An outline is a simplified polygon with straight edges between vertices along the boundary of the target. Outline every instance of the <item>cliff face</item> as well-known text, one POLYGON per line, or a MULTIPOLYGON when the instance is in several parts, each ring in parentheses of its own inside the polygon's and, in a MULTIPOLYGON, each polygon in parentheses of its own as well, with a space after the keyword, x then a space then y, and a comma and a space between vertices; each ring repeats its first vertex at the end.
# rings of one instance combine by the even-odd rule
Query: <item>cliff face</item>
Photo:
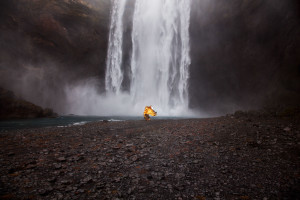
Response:
POLYGON ((5 0, 0 2, 0 29, 1 33, 0 52, 1 63, 0 64, 0 85, 5 88, 12 90, 17 94, 34 103, 42 106, 51 107, 59 111, 64 109, 65 100, 64 86, 82 80, 93 77, 98 77, 104 74, 105 68, 105 62, 108 36, 110 1, 102 0, 98 1, 52 0, 48 1, 40 0, 5 0))
POLYGON ((48 108, 44 109, 29 102, 15 96, 13 92, 0 88, 0 120, 9 119, 21 119, 28 118, 49 117, 55 117, 58 115, 52 111, 53 110, 48 108))
POLYGON ((300 99, 300 12, 299 1, 263 0, 246 1, 234 0, 225 1, 211 0, 206 0, 202 1, 193 1, 190 31, 191 37, 191 55, 192 59, 190 85, 191 106, 196 107, 209 112, 217 112, 225 113, 241 108, 252 108, 264 106, 277 106, 278 104, 297 105, 300 99))
POLYGON ((1 33, 3 37, 2 47, 4 48, 1 53, 3 58, 9 59, 13 56, 17 56, 18 59, 22 59, 34 64, 48 60, 56 61, 60 64, 71 65, 80 68, 80 63, 88 64, 88 67, 96 65, 103 64, 106 52, 109 18, 109 4, 104 1, 100 4, 98 9, 91 7, 83 1, 51 0, 52 1, 34 0, 14 0, 10 1, 1 1, 1 33), (3 52, 7 52, 5 57, 3 52))

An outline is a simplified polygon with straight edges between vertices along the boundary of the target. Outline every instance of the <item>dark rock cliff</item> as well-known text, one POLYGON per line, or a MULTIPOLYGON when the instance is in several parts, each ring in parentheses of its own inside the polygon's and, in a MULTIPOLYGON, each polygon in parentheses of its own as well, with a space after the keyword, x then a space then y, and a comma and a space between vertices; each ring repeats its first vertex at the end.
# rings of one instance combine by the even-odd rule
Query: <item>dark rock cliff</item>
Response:
POLYGON ((53 110, 48 108, 44 109, 29 102, 15 96, 13 92, 0 88, 0 120, 9 119, 20 119, 29 118, 50 117, 57 117, 57 114, 53 112, 53 110))
POLYGON ((231 112, 239 108, 253 108, 265 106, 292 105, 297 105, 300 101, 300 5, 299 1, 265 0, 244 1, 238 0, 221 1, 215 0, 206 0, 202 1, 193 1, 190 31, 191 37, 191 56, 192 58, 190 84, 191 107, 198 108, 210 112, 222 113, 231 112))
POLYGON ((90 78, 98 78, 104 75, 105 67, 105 63, 108 39, 109 16, 110 8, 110 1, 101 0, 99 1, 55 0, 46 1, 42 0, 5 0, 0 2, 0 32, 1 36, 0 43, 0 86, 12 90, 17 94, 34 103, 46 107, 56 108, 54 110, 60 111, 64 109, 65 101, 65 96, 64 87, 78 81, 90 78))

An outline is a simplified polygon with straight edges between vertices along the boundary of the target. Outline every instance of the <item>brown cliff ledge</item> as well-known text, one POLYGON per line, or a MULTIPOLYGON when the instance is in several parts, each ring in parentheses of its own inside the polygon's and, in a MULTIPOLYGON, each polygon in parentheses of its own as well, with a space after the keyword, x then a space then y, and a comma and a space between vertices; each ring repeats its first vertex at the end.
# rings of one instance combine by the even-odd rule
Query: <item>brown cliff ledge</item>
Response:
POLYGON ((57 117, 57 114, 53 112, 53 110, 49 108, 44 109, 41 107, 29 102, 15 96, 15 94, 11 91, 6 90, 0 87, 0 120, 11 119, 19 119, 30 118, 51 117, 57 117))

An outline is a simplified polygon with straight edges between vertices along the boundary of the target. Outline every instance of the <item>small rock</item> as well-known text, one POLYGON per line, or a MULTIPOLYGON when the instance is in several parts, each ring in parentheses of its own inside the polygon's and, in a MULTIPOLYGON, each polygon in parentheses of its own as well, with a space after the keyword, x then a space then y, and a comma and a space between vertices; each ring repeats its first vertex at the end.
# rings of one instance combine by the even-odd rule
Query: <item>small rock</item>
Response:
POLYGON ((259 140, 258 139, 257 144, 261 144, 262 142, 263 141, 259 140))
POLYGON ((9 151, 8 156, 12 156, 16 154, 14 152, 10 152, 9 151))
POLYGON ((147 178, 149 180, 153 179, 152 175, 148 175, 147 178))
POLYGON ((72 187, 70 186, 69 186, 64 190, 67 192, 68 192, 72 191, 72 187))
POLYGON ((92 182, 92 177, 90 176, 88 176, 84 178, 81 182, 86 183, 90 182, 91 180, 92 182))
POLYGON ((64 157, 59 157, 57 160, 61 162, 66 161, 66 158, 64 157))
POLYGON ((47 192, 49 192, 53 191, 53 189, 50 185, 47 189, 47 192))
POLYGON ((84 193, 84 189, 80 189, 76 191, 78 191, 78 193, 84 193))
POLYGON ((60 193, 58 193, 57 196, 58 199, 63 199, 65 197, 60 193))
POLYGON ((61 183, 67 185, 71 183, 69 180, 62 180, 61 183))
POLYGON ((36 167, 36 165, 32 164, 30 164, 26 166, 26 169, 32 169, 36 167))
POLYGON ((49 182, 52 183, 56 181, 56 177, 52 177, 46 180, 49 182))
POLYGON ((139 158, 135 155, 131 157, 131 160, 134 162, 139 158))
POLYGON ((54 163, 54 168, 57 169, 61 169, 62 165, 59 163, 54 163))
POLYGON ((133 188, 129 188, 127 192, 129 195, 132 194, 133 190, 133 188))
POLYGON ((47 195, 47 191, 43 189, 41 189, 40 191, 39 189, 39 194, 43 196, 47 195))
POLYGON ((175 176, 176 179, 180 179, 186 176, 184 175, 186 174, 180 173, 176 173, 175 176))

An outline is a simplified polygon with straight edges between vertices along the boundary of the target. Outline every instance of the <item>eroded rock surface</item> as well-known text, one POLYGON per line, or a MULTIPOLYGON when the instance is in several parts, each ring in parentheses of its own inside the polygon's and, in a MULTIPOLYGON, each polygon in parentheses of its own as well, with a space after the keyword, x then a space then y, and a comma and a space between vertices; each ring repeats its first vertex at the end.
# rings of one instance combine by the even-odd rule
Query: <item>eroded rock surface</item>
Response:
POLYGON ((57 117, 57 115, 53 110, 49 108, 43 109, 43 108, 25 100, 17 97, 18 96, 15 96, 13 92, 4 89, 0 87, 0 120, 9 119, 24 119, 29 118, 50 117, 57 117))

